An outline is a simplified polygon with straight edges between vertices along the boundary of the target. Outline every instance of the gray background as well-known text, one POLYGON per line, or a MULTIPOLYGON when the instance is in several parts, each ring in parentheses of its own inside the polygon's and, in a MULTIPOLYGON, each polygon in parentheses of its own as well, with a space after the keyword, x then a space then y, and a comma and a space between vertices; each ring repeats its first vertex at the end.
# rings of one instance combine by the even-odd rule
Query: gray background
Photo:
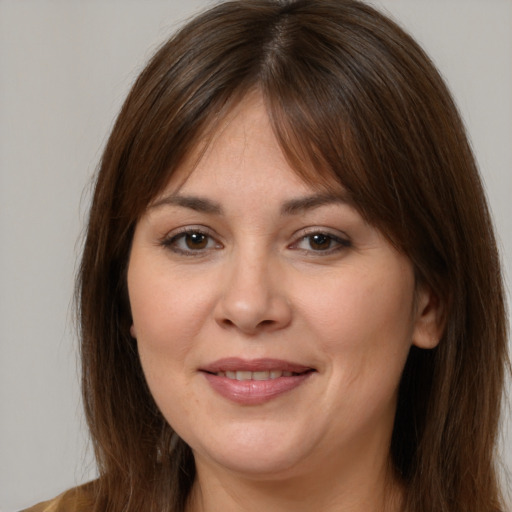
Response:
MULTIPOLYGON (((78 388, 77 347, 72 311, 73 280, 90 193, 91 181, 109 130, 132 81, 152 52, 186 17, 211 3, 205 0, 134 1, 130 0, 0 0, 0 445, 0 511, 9 512, 47 498, 94 476, 94 467, 83 422, 78 388)), ((508 283, 512 269, 512 0, 377 0, 373 2, 395 17, 423 44, 445 76, 456 97, 470 133, 487 189, 499 235, 508 283)), ((512 468, 512 426, 509 419, 504 423, 501 450, 505 467, 512 468)))

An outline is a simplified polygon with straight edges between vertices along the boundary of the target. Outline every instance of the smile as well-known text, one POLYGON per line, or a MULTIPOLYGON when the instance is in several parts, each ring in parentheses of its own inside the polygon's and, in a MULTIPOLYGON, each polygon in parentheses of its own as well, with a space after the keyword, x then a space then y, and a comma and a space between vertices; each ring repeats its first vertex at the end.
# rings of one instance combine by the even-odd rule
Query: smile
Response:
POLYGON ((227 358, 215 362, 200 369, 212 390, 217 394, 235 404, 251 406, 263 404, 303 386, 316 371, 315 369, 304 365, 282 360, 270 359, 247 360, 239 358, 227 358))

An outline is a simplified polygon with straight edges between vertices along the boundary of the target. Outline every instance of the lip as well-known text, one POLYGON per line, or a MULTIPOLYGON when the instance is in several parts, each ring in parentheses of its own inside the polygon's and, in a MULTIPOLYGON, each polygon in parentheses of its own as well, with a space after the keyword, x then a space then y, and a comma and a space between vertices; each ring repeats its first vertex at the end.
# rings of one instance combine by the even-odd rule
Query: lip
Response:
POLYGON ((267 358, 264 358, 248 360, 240 358, 223 358, 200 368, 200 370, 205 372, 214 373, 229 371, 264 371, 279 370, 297 373, 303 373, 310 370, 315 370, 312 367, 284 360, 267 358))
POLYGON ((305 383, 316 370, 311 367, 284 360, 265 358, 261 359, 247 360, 240 358, 228 358, 218 360, 199 369, 203 374, 214 391, 230 401, 243 405, 259 405, 267 402, 283 394, 293 390, 305 383), (233 371, 243 371, 258 372, 279 370, 296 374, 291 376, 284 376, 267 380, 236 380, 223 376, 215 375, 220 372, 233 371))

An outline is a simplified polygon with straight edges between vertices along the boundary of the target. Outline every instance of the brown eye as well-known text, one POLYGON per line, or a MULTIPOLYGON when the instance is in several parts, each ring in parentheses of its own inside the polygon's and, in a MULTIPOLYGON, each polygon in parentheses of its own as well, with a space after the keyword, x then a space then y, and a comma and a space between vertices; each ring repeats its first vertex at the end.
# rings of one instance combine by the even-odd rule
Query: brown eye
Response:
POLYGON ((328 232, 319 231, 304 235, 296 242, 290 246, 290 248, 307 252, 318 255, 327 255, 339 252, 351 247, 351 242, 347 238, 328 233, 328 232))
POLYGON ((198 250, 205 249, 208 245, 208 236, 202 233, 196 232, 191 232, 193 233, 188 233, 184 235, 185 243, 187 248, 191 250, 198 250))
POLYGON ((210 235, 201 231, 192 229, 181 232, 162 241, 163 246, 178 254, 194 256, 204 255, 210 251, 210 250, 223 248, 221 247, 223 246, 210 235))
POLYGON ((316 251, 321 251, 330 249, 333 241, 332 237, 325 234, 315 234, 307 237, 309 241, 309 244, 312 249, 316 251))

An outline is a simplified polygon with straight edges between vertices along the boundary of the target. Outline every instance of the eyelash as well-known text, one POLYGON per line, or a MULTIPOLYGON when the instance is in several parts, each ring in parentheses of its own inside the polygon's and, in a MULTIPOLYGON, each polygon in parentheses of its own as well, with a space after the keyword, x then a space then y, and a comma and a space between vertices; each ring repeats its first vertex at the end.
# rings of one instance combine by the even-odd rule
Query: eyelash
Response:
MULTIPOLYGON (((188 227, 165 238, 161 242, 162 246, 169 249, 175 253, 193 257, 202 256, 209 251, 214 250, 222 249, 223 245, 215 239, 207 230, 196 227, 188 227), (202 241, 206 240, 206 246, 194 249, 179 247, 179 244, 182 240, 185 244, 188 238, 196 235, 200 235, 202 241), (207 247, 213 242, 214 247, 207 247)), ((306 253, 315 253, 315 256, 325 256, 330 255, 351 247, 352 243, 346 238, 335 235, 324 230, 314 230, 302 235, 299 239, 288 246, 289 249, 296 250, 306 253), (314 236, 323 237, 328 246, 326 249, 320 249, 316 250, 310 247, 314 236), (298 246, 303 242, 309 240, 309 249, 298 246), (334 244, 334 248, 330 246, 334 244)))
POLYGON ((186 256, 201 256, 205 254, 205 252, 215 249, 221 249, 223 245, 213 239, 213 237, 207 230, 196 227, 187 227, 165 238, 161 242, 162 246, 178 254, 182 254, 186 256), (207 246, 211 241, 215 242, 215 247, 207 247, 196 249, 178 247, 178 243, 183 240, 186 244, 187 237, 195 236, 193 235, 198 235, 206 239, 207 246))
POLYGON ((301 236, 296 242, 287 247, 306 252, 314 252, 316 256, 325 256, 333 254, 348 248, 352 246, 352 244, 348 238, 344 238, 324 230, 313 230, 301 236), (328 240, 329 246, 327 249, 313 250, 315 249, 302 249, 298 247, 300 243, 309 240, 309 246, 311 247, 312 238, 316 236, 322 237, 328 240), (334 243, 334 247, 329 247, 334 243))

